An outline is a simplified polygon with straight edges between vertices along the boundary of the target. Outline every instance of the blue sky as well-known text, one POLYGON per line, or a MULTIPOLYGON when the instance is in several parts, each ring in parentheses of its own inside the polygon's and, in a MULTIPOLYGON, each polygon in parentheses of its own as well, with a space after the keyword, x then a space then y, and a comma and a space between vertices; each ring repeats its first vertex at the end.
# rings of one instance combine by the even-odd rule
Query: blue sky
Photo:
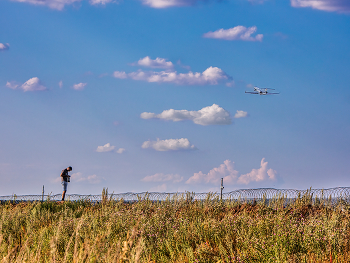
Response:
POLYGON ((57 193, 61 191, 59 178, 60 171, 68 166, 74 167, 68 193, 97 194, 105 187, 114 193, 152 191, 173 192, 185 190, 199 192, 219 190, 220 178, 224 178, 225 191, 246 188, 272 187, 277 188, 325 188, 349 185, 350 115, 350 4, 344 0, 243 0, 211 1, 189 0, 127 0, 121 1, 99 0, 86 1, 80 0, 1 0, 0 5, 0 158, 0 195, 15 194, 39 194, 44 184, 47 192, 57 193), (280 95, 264 96, 245 94, 255 86, 275 89, 280 95))

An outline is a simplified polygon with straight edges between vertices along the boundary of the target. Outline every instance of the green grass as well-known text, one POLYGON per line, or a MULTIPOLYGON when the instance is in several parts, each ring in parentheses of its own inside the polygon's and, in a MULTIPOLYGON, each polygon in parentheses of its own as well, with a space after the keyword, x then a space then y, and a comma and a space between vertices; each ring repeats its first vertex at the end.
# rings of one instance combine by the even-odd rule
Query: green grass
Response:
POLYGON ((350 205, 344 202, 332 205, 326 200, 311 200, 309 196, 301 197, 285 206, 286 199, 276 198, 268 203, 264 201, 251 204, 244 201, 222 201, 209 197, 204 201, 189 201, 185 197, 159 203, 143 200, 130 204, 119 201, 110 201, 104 198, 103 202, 96 204, 87 201, 59 203, 51 202, 20 203, 16 204, 6 203, 0 205, 0 262, 204 262, 350 262, 350 205))

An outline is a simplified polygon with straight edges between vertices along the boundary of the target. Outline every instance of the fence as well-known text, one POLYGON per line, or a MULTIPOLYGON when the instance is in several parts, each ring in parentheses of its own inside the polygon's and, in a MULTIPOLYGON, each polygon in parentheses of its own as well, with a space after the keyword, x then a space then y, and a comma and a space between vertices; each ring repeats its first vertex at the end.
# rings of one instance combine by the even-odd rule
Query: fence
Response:
MULTIPOLYGON (((223 193, 222 198, 224 200, 254 200, 271 199, 281 197, 288 199, 288 200, 297 198, 299 196, 307 195, 314 199, 316 198, 337 200, 340 199, 350 202, 350 187, 336 187, 338 188, 322 189, 311 189, 306 190, 286 189, 261 188, 257 189, 244 189, 223 193)), ((111 200, 123 200, 126 202, 132 202, 147 199, 154 201, 164 201, 168 199, 171 200, 182 198, 193 200, 206 200, 208 197, 212 199, 220 198, 220 193, 195 193, 191 192, 179 193, 166 193, 150 192, 134 193, 128 192, 130 193, 91 195, 84 195, 74 194, 66 195, 66 200, 74 201, 83 200, 89 200, 95 202, 102 201, 103 198, 107 198, 111 200)), ((61 194, 57 194, 55 195, 22 195, 0 196, 0 201, 14 201, 18 202, 23 201, 45 201, 49 200, 54 201, 61 201, 61 194)))

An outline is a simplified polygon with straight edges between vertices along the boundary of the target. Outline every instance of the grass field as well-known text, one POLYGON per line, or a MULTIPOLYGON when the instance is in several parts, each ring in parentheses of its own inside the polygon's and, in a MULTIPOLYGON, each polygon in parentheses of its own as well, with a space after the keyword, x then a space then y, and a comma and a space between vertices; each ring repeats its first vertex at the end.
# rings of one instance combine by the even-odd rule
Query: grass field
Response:
POLYGON ((152 202, 146 199, 130 204, 119 201, 109 201, 106 197, 98 204, 85 201, 60 203, 52 202, 19 203, 15 204, 5 203, 0 205, 1 216, 0 223, 0 262, 214 262, 350 262, 350 205, 344 202, 332 206, 329 200, 312 199, 307 195, 299 198, 285 206, 286 199, 281 198, 253 203, 249 203, 243 200, 227 201, 223 202, 208 195, 205 201, 188 201, 187 197, 161 202, 152 202))

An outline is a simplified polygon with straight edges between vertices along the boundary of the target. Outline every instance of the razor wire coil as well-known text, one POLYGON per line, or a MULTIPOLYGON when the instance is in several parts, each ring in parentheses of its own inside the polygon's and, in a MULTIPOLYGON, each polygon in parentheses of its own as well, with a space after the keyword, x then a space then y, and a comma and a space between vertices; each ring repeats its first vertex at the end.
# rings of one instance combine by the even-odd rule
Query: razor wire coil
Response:
MULTIPOLYGON (((232 192, 223 193, 222 198, 224 200, 269 200, 275 198, 295 199, 307 195, 312 199, 316 198, 337 200, 341 199, 346 201, 350 201, 350 187, 335 187, 337 188, 321 189, 311 189, 306 190, 288 189, 261 188, 255 189, 243 189, 231 191, 232 192)), ((170 193, 150 192, 135 193, 127 192, 127 193, 91 195, 69 194, 66 195, 66 200, 73 201, 85 201, 100 202, 104 200, 113 200, 117 201, 122 200, 125 202, 134 202, 142 200, 160 201, 184 199, 189 200, 195 200, 220 199, 220 193, 213 192, 205 193, 183 192, 170 193)), ((0 202, 13 201, 19 202, 22 201, 61 201, 61 194, 49 195, 14 195, 0 196, 0 202)))

